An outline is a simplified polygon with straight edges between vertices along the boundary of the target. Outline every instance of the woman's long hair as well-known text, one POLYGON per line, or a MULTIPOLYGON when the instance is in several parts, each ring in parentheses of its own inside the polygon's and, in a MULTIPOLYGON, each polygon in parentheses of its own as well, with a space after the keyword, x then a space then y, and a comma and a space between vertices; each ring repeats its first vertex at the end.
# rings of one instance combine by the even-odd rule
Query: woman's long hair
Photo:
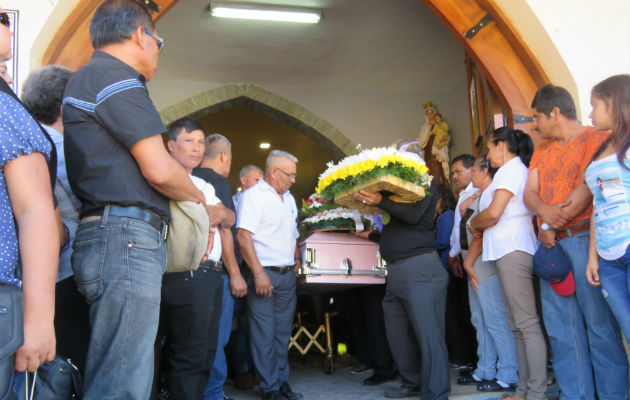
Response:
POLYGON ((506 145, 509 152, 520 157, 523 163, 528 167, 534 150, 534 145, 530 136, 520 130, 507 127, 502 127, 495 130, 489 135, 488 140, 492 141, 495 146, 500 142, 504 142, 506 145))
POLYGON ((626 157, 626 153, 630 147, 630 74, 614 75, 608 78, 594 86, 591 92, 591 95, 606 102, 608 107, 609 103, 612 107, 611 111, 614 124, 610 138, 600 148, 595 154, 593 159, 596 159, 604 150, 610 140, 617 151, 617 159, 620 164, 627 169, 630 169, 624 162, 626 157))

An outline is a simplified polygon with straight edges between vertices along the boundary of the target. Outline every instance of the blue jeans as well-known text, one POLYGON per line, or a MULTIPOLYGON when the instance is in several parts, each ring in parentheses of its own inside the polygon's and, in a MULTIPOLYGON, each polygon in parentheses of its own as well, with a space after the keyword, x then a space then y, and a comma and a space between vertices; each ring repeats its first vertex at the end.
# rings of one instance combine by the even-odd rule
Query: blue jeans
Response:
POLYGON ((475 327, 478 344, 477 354, 479 358, 475 374, 482 379, 491 380, 495 378, 503 382, 516 384, 518 380, 518 364, 514 336, 508 325, 505 308, 500 286, 498 275, 494 274, 483 279, 475 292, 469 284, 469 299, 471 314, 471 321, 475 327))
POLYGON ((612 311, 626 339, 630 342, 630 245, 623 256, 616 260, 607 260, 599 258, 599 273, 602 290, 606 300, 612 311))
POLYGON ((102 219, 79 224, 73 246, 72 265, 78 288, 90 305, 90 319, 91 335, 84 379, 84 400, 145 400, 150 397, 154 365, 154 346, 159 318, 161 282, 166 262, 166 253, 162 234, 148 223, 125 217, 106 216, 102 219))
POLYGON ((628 364, 621 339, 613 317, 599 289, 588 284, 585 273, 588 256, 589 233, 585 232, 561 240, 560 244, 571 261, 576 290, 575 294, 570 296, 561 296, 555 293, 548 282, 541 280, 540 284, 544 320, 554 354, 554 372, 560 387, 562 400, 577 399, 595 399, 595 386, 600 399, 628 399, 628 364))
POLYGON ((219 326, 217 349, 207 385, 204 391, 204 400, 223 400, 223 385, 227 377, 227 363, 224 349, 228 342, 230 337, 234 305, 234 298, 231 293, 228 274, 222 273, 223 287, 222 305, 219 326))

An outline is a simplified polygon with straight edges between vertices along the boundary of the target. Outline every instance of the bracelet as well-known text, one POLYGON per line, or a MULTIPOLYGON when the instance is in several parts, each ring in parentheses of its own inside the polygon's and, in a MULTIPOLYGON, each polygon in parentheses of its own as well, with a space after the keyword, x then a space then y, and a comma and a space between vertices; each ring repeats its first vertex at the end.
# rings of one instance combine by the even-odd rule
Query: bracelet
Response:
POLYGON ((302 258, 300 257, 294 257, 294 261, 298 261, 298 259, 301 263, 302 262, 302 258))
POLYGON ((254 276, 254 280, 261 278, 263 276, 267 274, 264 272, 261 273, 261 274, 254 276))

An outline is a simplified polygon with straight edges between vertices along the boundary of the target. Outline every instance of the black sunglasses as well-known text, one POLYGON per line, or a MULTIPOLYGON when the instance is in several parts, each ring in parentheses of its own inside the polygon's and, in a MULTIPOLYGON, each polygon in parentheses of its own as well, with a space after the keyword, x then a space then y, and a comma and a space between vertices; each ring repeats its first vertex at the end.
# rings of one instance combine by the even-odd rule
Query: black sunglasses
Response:
POLYGON ((0 24, 4 25, 8 28, 10 28, 10 19, 8 13, 4 12, 3 12, 1 13, 0 14, 0 24))

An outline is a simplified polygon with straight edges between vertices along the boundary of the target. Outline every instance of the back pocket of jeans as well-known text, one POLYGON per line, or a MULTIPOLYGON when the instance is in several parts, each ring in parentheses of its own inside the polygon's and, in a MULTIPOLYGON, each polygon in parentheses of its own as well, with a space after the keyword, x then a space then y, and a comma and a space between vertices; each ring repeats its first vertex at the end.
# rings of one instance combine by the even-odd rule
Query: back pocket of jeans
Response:
POLYGON ((75 282, 77 283, 78 289, 85 297, 87 302, 90 304, 97 300, 102 295, 103 289, 102 277, 106 251, 107 242, 107 238, 103 237, 84 240, 75 240, 73 247, 73 252, 71 258, 75 282))

